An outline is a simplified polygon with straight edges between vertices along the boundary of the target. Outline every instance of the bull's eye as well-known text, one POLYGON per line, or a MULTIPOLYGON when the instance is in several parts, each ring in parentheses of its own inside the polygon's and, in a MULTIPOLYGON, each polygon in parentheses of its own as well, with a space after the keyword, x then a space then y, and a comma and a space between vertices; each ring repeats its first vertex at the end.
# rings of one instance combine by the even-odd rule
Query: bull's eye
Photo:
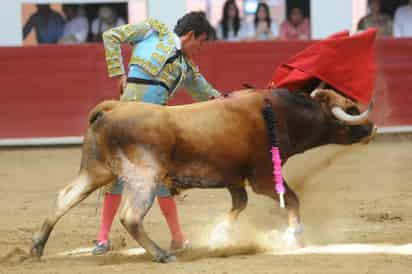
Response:
POLYGON ((359 115, 360 113, 359 109, 357 107, 353 106, 348 108, 344 111, 347 113, 351 115, 359 115))

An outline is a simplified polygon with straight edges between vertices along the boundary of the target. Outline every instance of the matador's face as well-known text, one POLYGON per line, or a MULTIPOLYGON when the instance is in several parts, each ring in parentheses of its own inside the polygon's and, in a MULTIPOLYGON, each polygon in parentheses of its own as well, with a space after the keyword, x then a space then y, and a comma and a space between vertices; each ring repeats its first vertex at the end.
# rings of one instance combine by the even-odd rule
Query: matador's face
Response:
POLYGON ((202 48, 204 44, 204 43, 207 39, 207 34, 205 33, 202 34, 197 37, 196 38, 194 32, 189 32, 186 37, 182 40, 182 49, 185 54, 189 56, 189 57, 198 53, 202 48))

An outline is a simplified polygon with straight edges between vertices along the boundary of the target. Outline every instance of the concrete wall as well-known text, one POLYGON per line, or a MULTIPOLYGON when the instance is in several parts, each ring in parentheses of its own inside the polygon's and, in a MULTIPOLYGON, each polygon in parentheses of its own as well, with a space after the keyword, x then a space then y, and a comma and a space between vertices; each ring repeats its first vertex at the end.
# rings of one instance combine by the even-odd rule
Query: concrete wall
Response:
POLYGON ((331 34, 345 29, 350 30, 352 29, 352 1, 346 0, 311 0, 311 16, 312 38, 315 39, 320 39, 325 37, 331 34))
POLYGON ((183 16, 186 11, 186 0, 177 0, 169 1, 161 0, 151 0, 147 2, 147 9, 148 17, 151 18, 158 19, 167 24, 170 29, 173 29, 178 19, 183 16))

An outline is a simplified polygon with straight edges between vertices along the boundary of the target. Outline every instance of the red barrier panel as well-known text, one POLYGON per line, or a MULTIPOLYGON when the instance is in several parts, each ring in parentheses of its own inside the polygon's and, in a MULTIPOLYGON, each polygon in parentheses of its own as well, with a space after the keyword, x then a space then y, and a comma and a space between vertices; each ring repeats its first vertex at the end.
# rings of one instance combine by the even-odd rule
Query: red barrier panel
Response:
MULTIPOLYGON (((89 45, 69 46, 0 47, 0 65, 2 69, 0 77, 1 88, 0 97, 0 138, 60 137, 65 136, 79 136, 83 134, 87 124, 87 113, 96 103, 109 98, 118 98, 117 79, 108 79, 102 45, 88 44, 89 45)), ((196 60, 203 74, 219 90, 226 92, 241 89, 243 82, 260 88, 265 86, 277 65, 311 43, 309 42, 289 42, 276 41, 272 42, 229 43, 217 42, 208 44, 196 60)), ((412 98, 409 94, 409 88, 412 84, 412 59, 410 53, 412 46, 412 39, 394 40, 379 40, 377 45, 379 69, 376 91, 377 107, 375 114, 375 119, 379 125, 412 125, 412 98)), ((177 96, 171 100, 171 104, 178 104, 192 102, 190 98, 182 92, 178 92, 177 96)), ((131 50, 127 46, 124 51, 126 61, 131 50)))
POLYGON ((375 114, 377 118, 377 122, 381 125, 387 126, 402 125, 412 125, 412 95, 410 91, 412 87, 412 57, 411 53, 412 47, 412 39, 387 39, 381 40, 377 43, 378 61, 379 69, 377 82, 375 86, 375 93, 378 105, 375 114))

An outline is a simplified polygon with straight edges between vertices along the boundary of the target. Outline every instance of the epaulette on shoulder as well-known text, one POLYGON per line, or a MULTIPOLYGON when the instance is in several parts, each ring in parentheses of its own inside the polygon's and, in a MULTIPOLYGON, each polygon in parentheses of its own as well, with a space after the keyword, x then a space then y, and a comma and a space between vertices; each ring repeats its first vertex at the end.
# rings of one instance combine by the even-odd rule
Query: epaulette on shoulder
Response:
POLYGON ((160 36, 162 36, 166 35, 171 32, 170 31, 166 25, 158 20, 154 19, 147 19, 146 22, 147 23, 155 30, 159 33, 160 36))

